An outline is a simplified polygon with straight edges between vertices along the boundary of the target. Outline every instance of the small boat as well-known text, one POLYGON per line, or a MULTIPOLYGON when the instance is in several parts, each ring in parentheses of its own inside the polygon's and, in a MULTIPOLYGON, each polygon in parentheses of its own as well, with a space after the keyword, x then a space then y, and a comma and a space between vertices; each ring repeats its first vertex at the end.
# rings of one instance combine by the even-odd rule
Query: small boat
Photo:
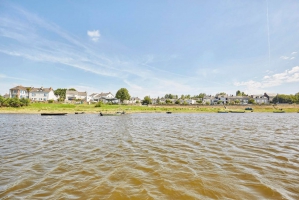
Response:
POLYGON ((285 113, 285 111, 281 110, 277 111, 273 111, 273 113, 285 113))
POLYGON ((67 115, 67 113, 41 113, 41 116, 45 116, 58 115, 67 115))
POLYGON ((228 111, 231 113, 245 113, 245 111, 228 111))
POLYGON ((85 112, 75 112, 75 114, 85 114, 85 112))
POLYGON ((125 115, 125 114, 124 110, 123 112, 109 113, 104 113, 100 112, 99 115, 100 116, 116 116, 125 115))
POLYGON ((228 113, 228 111, 218 111, 218 113, 228 113))
POLYGON ((168 111, 167 110, 166 114, 172 114, 172 112, 168 111))
POLYGON ((250 107, 246 107, 248 108, 245 108, 245 110, 252 110, 250 111, 254 110, 250 107))

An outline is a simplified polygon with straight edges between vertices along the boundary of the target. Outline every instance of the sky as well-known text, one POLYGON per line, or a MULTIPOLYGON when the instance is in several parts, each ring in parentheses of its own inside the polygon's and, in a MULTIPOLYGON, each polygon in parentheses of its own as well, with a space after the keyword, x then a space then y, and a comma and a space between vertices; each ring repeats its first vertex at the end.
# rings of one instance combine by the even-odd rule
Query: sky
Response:
POLYGON ((0 0, 0 95, 8 93, 10 88, 19 85, 35 87, 72 88, 90 93, 110 92, 114 94, 121 88, 127 88, 131 96, 142 98, 147 95, 151 97, 160 97, 170 93, 178 95, 196 95, 204 93, 213 95, 220 92, 235 94, 237 90, 250 94, 276 93, 285 94, 296 94, 299 90, 299 0, 293 0, 208 0, 155 0, 151 1, 137 0, 124 1, 118 0, 107 1, 101 0, 74 1, 66 0, 39 1, 35 0, 0 0))

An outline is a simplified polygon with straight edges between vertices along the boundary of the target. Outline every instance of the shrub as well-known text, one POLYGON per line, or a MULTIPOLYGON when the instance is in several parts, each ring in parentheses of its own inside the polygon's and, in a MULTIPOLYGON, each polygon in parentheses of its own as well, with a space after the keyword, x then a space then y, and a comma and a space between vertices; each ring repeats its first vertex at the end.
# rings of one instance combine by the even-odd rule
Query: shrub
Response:
POLYGON ((171 104, 172 102, 172 101, 168 99, 164 102, 166 102, 166 104, 171 104))
POLYGON ((48 103, 53 103, 55 101, 53 100, 48 100, 48 103))
POLYGON ((102 102, 100 101, 97 103, 96 103, 95 107, 102 107, 102 102))
POLYGON ((12 98, 8 100, 9 106, 14 107, 20 107, 21 105, 21 103, 19 99, 17 98, 12 98))
POLYGON ((28 106, 30 101, 29 100, 29 99, 22 98, 20 101, 20 105, 23 106, 28 106))

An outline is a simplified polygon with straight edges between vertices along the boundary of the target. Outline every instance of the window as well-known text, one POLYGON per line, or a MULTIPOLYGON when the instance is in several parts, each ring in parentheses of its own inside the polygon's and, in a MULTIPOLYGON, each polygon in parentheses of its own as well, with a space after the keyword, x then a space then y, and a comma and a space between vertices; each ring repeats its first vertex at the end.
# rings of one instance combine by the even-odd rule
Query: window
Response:
POLYGON ((44 93, 44 97, 48 96, 46 95, 48 94, 44 93))

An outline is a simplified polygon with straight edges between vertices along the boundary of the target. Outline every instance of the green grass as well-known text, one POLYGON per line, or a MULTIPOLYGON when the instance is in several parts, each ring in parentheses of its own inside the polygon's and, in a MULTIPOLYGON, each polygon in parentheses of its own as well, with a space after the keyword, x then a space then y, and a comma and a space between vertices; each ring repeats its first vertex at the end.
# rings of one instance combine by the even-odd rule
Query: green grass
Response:
MULTIPOLYGON (((5 107, 0 108, 0 113, 30 113, 53 112, 60 112, 73 113, 77 112, 96 113, 100 112, 109 113, 113 113, 117 111, 124 111, 128 113, 164 113, 168 111, 175 113, 216 113, 219 111, 227 110, 228 111, 244 111, 246 106, 227 106, 227 109, 224 109, 223 106, 201 106, 193 105, 193 106, 171 105, 161 106, 163 105, 155 106, 148 106, 126 105, 111 105, 103 104, 102 107, 95 107, 95 104, 87 105, 89 104, 73 104, 51 103, 32 103, 26 107, 17 108, 5 107)), ((273 112, 279 109, 270 105, 261 106, 257 105, 250 106, 254 109, 254 112, 273 112)), ((299 105, 291 105, 289 106, 282 107, 286 113, 291 112, 299 112, 299 105)))

